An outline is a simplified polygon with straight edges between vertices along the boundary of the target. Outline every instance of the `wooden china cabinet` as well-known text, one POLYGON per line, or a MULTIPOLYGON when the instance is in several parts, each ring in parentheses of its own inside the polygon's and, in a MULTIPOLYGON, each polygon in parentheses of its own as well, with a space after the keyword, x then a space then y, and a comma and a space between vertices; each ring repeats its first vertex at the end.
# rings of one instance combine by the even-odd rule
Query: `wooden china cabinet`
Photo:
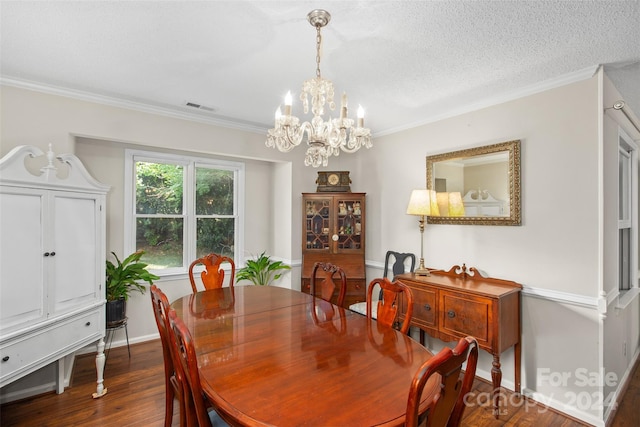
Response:
POLYGON ((302 225, 302 279, 301 290, 306 293, 310 293, 310 277, 314 264, 319 261, 332 263, 339 266, 344 270, 347 277, 347 289, 345 301, 345 307, 356 303, 365 301, 366 293, 365 260, 365 193, 337 192, 323 192, 319 193, 302 193, 303 218, 302 225))

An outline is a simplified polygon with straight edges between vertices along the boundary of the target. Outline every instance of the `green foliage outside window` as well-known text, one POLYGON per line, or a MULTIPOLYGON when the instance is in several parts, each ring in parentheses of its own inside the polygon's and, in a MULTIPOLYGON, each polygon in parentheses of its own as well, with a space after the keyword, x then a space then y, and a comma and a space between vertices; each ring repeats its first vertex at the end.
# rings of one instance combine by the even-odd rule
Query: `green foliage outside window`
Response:
POLYGON ((191 214, 191 219, 196 221, 196 256, 201 256, 214 251, 233 258, 234 252, 235 220, 234 216, 234 171, 204 167, 195 167, 195 212, 184 206, 184 176, 186 168, 182 165, 144 162, 138 161, 136 165, 136 249, 146 251, 145 257, 151 268, 158 269, 183 266, 183 235, 186 226, 183 211, 191 214))

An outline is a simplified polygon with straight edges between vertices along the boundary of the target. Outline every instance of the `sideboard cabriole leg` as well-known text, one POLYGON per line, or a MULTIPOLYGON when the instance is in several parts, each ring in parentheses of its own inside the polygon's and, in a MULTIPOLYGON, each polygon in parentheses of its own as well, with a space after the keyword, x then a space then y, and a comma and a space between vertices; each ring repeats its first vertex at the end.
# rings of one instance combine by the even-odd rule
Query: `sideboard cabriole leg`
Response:
POLYGON ((521 343, 519 342, 514 345, 515 365, 515 390, 514 390, 516 394, 521 394, 521 343))
POLYGON ((492 393, 493 409, 494 415, 496 419, 499 417, 499 402, 502 374, 499 354, 494 354, 491 372, 493 389, 492 393))
POLYGON ((97 345, 96 365, 97 377, 97 388, 96 393, 93 393, 92 397, 95 399, 104 396, 107 392, 107 388, 105 388, 103 383, 104 381, 103 377, 105 362, 105 357, 104 353, 105 343, 103 338, 101 338, 97 345))

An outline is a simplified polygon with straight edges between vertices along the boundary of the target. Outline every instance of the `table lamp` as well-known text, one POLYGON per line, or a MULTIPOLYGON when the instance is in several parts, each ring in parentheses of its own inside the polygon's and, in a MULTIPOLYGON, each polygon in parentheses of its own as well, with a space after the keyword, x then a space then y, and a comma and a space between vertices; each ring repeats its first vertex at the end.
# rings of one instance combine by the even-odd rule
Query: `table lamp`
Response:
POLYGON ((425 216, 434 215, 438 215, 439 213, 436 195, 435 191, 431 190, 413 190, 410 199, 407 209, 407 214, 420 216, 419 225, 421 236, 421 248, 419 264, 418 268, 413 272, 418 275, 430 275, 428 269, 424 266, 423 245, 423 239, 425 220, 425 216))
MULTIPOLYGON (((463 205, 462 197, 460 192, 437 192, 436 196, 439 213, 439 215, 449 217, 455 217, 464 216, 465 214, 464 203, 463 205)), ((430 215, 434 215, 433 213, 430 215)))

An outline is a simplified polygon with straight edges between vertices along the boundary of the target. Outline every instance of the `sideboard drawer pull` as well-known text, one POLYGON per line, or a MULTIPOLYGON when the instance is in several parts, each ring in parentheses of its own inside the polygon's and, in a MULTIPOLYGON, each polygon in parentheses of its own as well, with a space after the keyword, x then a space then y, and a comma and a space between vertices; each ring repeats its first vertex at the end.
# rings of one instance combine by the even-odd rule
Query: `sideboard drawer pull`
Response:
POLYGON ((10 358, 9 356, 5 356, 2 358, 2 362, 7 362, 10 358))
POLYGON ((426 304, 425 303, 424 308, 426 311, 430 311, 431 309, 431 308, 430 304, 426 304))
POLYGON ((456 315, 454 311, 453 310, 449 310, 447 314, 449 318, 454 318, 456 315))
POLYGON ((88 320, 85 325, 86 326, 90 326, 91 324, 90 320, 89 322, 88 320))

